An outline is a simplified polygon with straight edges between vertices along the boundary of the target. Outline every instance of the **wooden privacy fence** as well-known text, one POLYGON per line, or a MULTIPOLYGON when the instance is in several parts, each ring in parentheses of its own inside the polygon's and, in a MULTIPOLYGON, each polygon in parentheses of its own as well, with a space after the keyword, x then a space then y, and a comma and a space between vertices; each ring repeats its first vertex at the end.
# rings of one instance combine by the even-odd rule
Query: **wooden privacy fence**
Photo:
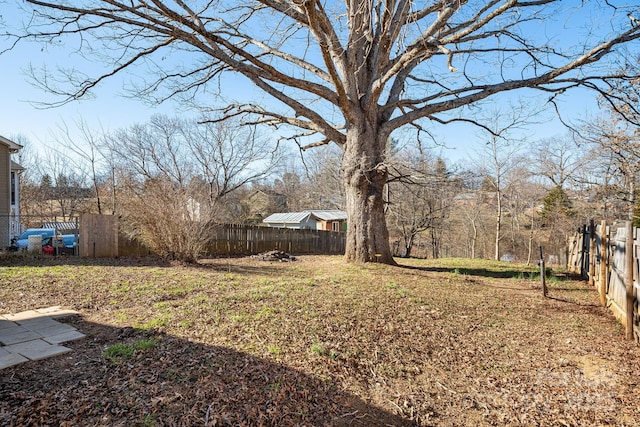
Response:
POLYGON ((640 259, 640 231, 628 222, 615 225, 609 225, 604 221, 597 225, 592 220, 590 225, 581 228, 569 243, 568 271, 579 274, 598 290, 601 304, 608 307, 625 326, 627 339, 640 340, 638 309, 639 305, 638 297, 640 286, 638 279, 638 270, 640 259))
POLYGON ((279 250, 296 254, 343 254, 345 250, 346 234, 342 232, 316 230, 277 228, 228 224, 216 225, 212 230, 207 252, 211 255, 227 255, 254 254, 274 250, 279 250))
MULTIPOLYGON (((344 254, 346 241, 346 233, 318 230, 302 230, 228 224, 219 224, 211 227, 207 249, 204 255, 241 255, 254 254, 274 250, 279 250, 295 254, 344 254)), ((80 218, 80 230, 79 247, 81 256, 98 257, 133 256, 141 256, 150 254, 149 249, 137 242, 127 238, 119 232, 119 222, 116 216, 85 214, 80 218)))

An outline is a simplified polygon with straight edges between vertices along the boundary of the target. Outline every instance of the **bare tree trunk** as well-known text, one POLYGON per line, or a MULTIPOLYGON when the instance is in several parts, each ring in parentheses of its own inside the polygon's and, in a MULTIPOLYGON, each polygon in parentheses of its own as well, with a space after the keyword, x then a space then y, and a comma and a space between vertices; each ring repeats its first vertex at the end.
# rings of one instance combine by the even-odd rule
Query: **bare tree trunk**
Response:
POLYGON ((95 176, 95 167, 94 169, 94 175, 93 182, 94 192, 96 196, 96 198, 98 214, 102 214, 102 210, 101 203, 99 187, 97 180, 95 176))
POLYGON ((117 202, 116 200, 117 194, 116 179, 115 170, 113 167, 111 170, 111 177, 112 183, 111 181, 112 189, 112 215, 115 215, 117 210, 117 202))
POLYGON ((534 218, 532 213, 531 222, 531 228, 528 241, 528 246, 527 265, 531 265, 530 264, 532 260, 532 250, 534 235, 534 218))
POLYGON ((494 259, 497 261, 500 257, 500 249, 501 231, 502 209, 501 193, 499 190, 496 192, 497 198, 497 205, 496 224, 495 247, 495 252, 494 259))
POLYGON ((477 226, 475 222, 476 221, 472 221, 473 235, 472 234, 471 245, 471 259, 475 259, 476 255, 476 245, 478 233, 477 226))
POLYGON ((408 239, 405 239, 405 252, 403 256, 403 257, 407 258, 411 257, 414 239, 415 234, 411 233, 408 239))
POLYGON ((439 259, 440 257, 440 241, 439 237, 435 228, 431 228, 430 233, 431 237, 432 249, 432 258, 435 259, 439 259))
POLYGON ((629 221, 633 224, 634 223, 635 205, 636 200, 635 189, 635 174, 630 174, 629 181, 629 195, 628 193, 629 200, 629 204, 628 217, 629 221))
POLYGON ((348 218, 345 259, 351 262, 368 262, 375 261, 395 265, 389 245, 389 235, 384 212, 384 190, 388 175, 384 162, 385 142, 379 140, 377 134, 371 126, 364 125, 354 129, 350 129, 347 135, 347 142, 342 163, 348 218))

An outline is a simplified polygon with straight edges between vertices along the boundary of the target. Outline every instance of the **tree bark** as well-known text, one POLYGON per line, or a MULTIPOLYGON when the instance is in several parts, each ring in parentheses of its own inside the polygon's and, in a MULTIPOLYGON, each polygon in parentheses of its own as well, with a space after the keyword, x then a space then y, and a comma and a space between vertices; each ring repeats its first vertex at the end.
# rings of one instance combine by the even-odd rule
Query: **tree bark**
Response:
POLYGON ((501 191, 496 191, 497 199, 497 204, 496 223, 495 248, 494 258, 497 262, 500 258, 500 250, 501 230, 502 210, 501 191))
POLYGON ((440 246, 441 240, 439 237, 435 228, 431 228, 430 233, 431 237, 432 249, 432 258, 435 259, 439 259, 440 257, 440 246))
POLYGON ((476 246, 478 231, 477 232, 477 227, 475 220, 471 222, 473 231, 473 233, 471 241, 471 259, 475 259, 476 255, 476 246))
POLYGON ((386 140, 375 131, 373 126, 363 125, 349 129, 347 133, 347 141, 342 163, 348 219, 345 258, 348 262, 378 262, 395 265, 389 243, 389 235, 385 217, 383 193, 388 176, 388 172, 384 164, 385 156, 386 140))
POLYGON ((405 241, 405 252, 403 256, 405 258, 410 258, 411 256, 413 244, 414 239, 415 235, 414 233, 411 233, 407 240, 406 238, 405 241))

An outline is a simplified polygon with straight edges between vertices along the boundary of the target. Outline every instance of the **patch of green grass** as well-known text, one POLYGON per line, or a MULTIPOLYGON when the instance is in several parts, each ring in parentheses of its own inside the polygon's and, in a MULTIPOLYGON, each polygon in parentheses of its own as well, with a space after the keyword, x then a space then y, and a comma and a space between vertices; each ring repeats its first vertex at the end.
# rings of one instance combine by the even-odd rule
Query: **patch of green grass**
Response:
POLYGON ((325 354, 325 348, 323 344, 319 343, 315 342, 317 343, 312 344, 311 348, 311 352, 314 353, 319 356, 324 356, 325 354))
POLYGON ((256 312, 255 316, 258 318, 267 318, 272 317, 279 312, 275 309, 271 307, 265 306, 260 309, 260 310, 256 312))
POLYGON ((268 389, 274 393, 276 394, 279 393, 282 388, 283 384, 282 385, 282 380, 278 379, 278 380, 269 384, 268 389))
POLYGON ((171 314, 167 313, 163 313, 154 317, 150 320, 138 326, 141 329, 145 330, 156 329, 156 328, 168 326, 172 318, 171 314))
POLYGON ((549 281, 555 283, 560 283, 565 281, 565 279, 566 278, 557 276, 554 274, 549 274, 551 275, 547 276, 549 281))
POLYGON ((142 424, 143 427, 153 427, 157 424, 158 414, 146 414, 143 419, 142 424))
POLYGON ((149 282, 145 283, 136 285, 134 290, 136 294, 141 296, 146 295, 152 295, 156 294, 157 290, 157 285, 153 282, 149 282))
POLYGON ((128 322, 130 317, 128 313, 122 311, 118 311, 115 313, 116 321, 119 323, 126 323, 128 322))
POLYGON ((191 303, 198 305, 199 304, 204 304, 208 302, 209 301, 209 297, 205 295, 201 295, 191 299, 191 303))
POLYGON ((339 355, 338 351, 331 349, 327 349, 326 346, 321 343, 317 342, 311 346, 311 351, 317 355, 323 357, 329 357, 334 360, 336 360, 337 359, 339 355))
POLYGON ((142 340, 135 343, 134 344, 134 349, 139 350, 143 351, 148 350, 154 347, 158 343, 158 339, 150 338, 152 339, 142 340))
POLYGON ((195 322, 192 320, 183 320, 179 322, 178 325, 181 329, 187 329, 194 325, 195 322))
POLYGON ((165 288, 165 292, 171 295, 178 296, 183 296, 189 294, 193 289, 191 286, 187 285, 176 285, 178 286, 173 286, 165 288))
POLYGON ((271 344, 267 346, 267 348, 268 352, 273 355, 276 356, 280 355, 282 351, 280 347, 276 344, 271 344))
POLYGON ((244 313, 236 313, 232 315, 231 314, 230 320, 231 322, 236 323, 244 323, 248 322, 251 318, 250 314, 244 313))
POLYGON ((107 348, 107 349, 104 353, 105 358, 114 364, 118 364, 130 357, 134 354, 135 350, 133 345, 121 343, 117 343, 107 348))
POLYGON ((122 343, 117 343, 107 348, 104 353, 106 359, 115 364, 119 364, 133 356, 136 351, 146 351, 154 347, 158 341, 157 339, 149 339, 143 340, 130 344, 122 343))
POLYGON ((128 282, 122 282, 120 283, 116 283, 111 286, 111 291, 113 294, 120 295, 126 294, 130 292, 132 287, 130 283, 128 282))
POLYGON ((426 304, 426 302, 423 298, 415 296, 411 296, 410 300, 414 303, 417 304, 422 305, 426 304))
POLYGON ((255 291, 249 295, 249 298, 254 301, 261 301, 265 299, 265 294, 259 291, 255 291))
POLYGON ((411 298, 412 301, 420 303, 422 301, 418 298, 415 298, 408 289, 405 288, 400 286, 391 280, 386 286, 390 289, 395 290, 397 295, 401 298, 411 298))

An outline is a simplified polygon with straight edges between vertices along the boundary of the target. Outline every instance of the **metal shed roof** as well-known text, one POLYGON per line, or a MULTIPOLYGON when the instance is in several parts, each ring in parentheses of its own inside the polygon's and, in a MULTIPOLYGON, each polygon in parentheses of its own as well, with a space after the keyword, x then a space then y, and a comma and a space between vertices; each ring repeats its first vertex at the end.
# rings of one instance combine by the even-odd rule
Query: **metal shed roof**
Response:
POLYGON ((263 222, 268 223, 279 223, 294 224, 302 222, 305 219, 310 216, 310 212, 294 212, 292 213, 275 213, 263 219, 263 222))
POLYGON ((310 216, 316 219, 324 221, 333 221, 346 220, 347 216, 346 212, 339 210, 306 210, 301 212, 281 213, 275 213, 270 215, 263 220, 264 223, 272 223, 295 224, 301 223, 310 216))
POLYGON ((347 214, 345 211, 337 210, 307 210, 303 212, 306 212, 310 213, 319 219, 325 221, 330 221, 347 220, 347 214))
POLYGON ((51 228, 59 230, 74 230, 78 228, 78 224, 74 222, 43 222, 42 224, 42 228, 51 228))

